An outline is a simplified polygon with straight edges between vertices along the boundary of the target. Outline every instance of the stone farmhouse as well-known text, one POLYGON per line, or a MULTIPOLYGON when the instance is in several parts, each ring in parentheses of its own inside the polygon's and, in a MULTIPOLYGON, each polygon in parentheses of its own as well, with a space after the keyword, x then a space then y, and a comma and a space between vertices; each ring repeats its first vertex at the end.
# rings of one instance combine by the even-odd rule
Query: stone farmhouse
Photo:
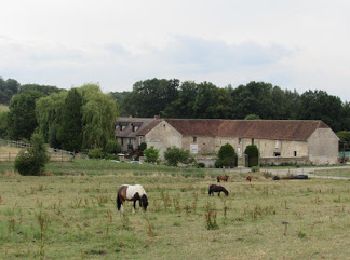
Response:
POLYGON ((321 121, 283 120, 231 120, 209 119, 172 119, 146 118, 118 118, 116 125, 116 138, 122 146, 122 150, 124 151, 137 149, 142 142, 146 142, 148 147, 152 146, 160 150, 161 156, 168 147, 174 146, 188 150, 196 156, 197 160, 210 164, 215 160, 215 156, 222 145, 228 143, 232 145, 239 157, 239 163, 243 165, 245 160, 244 150, 246 146, 254 144, 258 147, 260 155, 260 163, 269 164, 294 163, 306 164, 310 163, 315 164, 336 164, 338 161, 338 138, 329 126, 321 121))

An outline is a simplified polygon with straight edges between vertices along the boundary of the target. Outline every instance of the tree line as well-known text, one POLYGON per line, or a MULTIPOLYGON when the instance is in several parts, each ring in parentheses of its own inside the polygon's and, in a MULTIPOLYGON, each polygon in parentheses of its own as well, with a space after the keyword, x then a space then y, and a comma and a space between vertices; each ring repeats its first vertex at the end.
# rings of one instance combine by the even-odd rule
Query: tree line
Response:
POLYGON ((265 82, 251 82, 244 85, 219 87, 209 82, 202 82, 198 83, 191 81, 180 82, 176 79, 150 79, 136 82, 131 92, 117 92, 106 94, 102 93, 97 85, 89 84, 67 90, 48 85, 30 84, 22 85, 12 79, 4 80, 0 78, 0 104, 9 104, 10 112, 0 112, 0 137, 5 137, 17 140, 22 139, 28 139, 35 130, 43 136, 45 142, 49 142, 52 147, 70 150, 76 150, 109 147, 116 147, 111 141, 114 137, 114 124, 117 116, 150 117, 158 115, 164 118, 243 119, 322 120, 336 132, 343 131, 340 136, 350 148, 350 139, 347 134, 350 129, 350 103, 341 101, 339 97, 330 95, 323 91, 309 91, 300 94, 265 82))
POLYGON ((88 84, 68 90, 59 89, 54 86, 46 86, 33 84, 31 85, 21 86, 12 97, 9 106, 9 111, 0 113, 0 137, 16 140, 29 140, 34 132, 40 134, 45 142, 49 143, 51 147, 73 151, 88 150, 98 148, 110 150, 117 149, 114 135, 115 121, 118 115, 118 108, 116 100, 110 95, 102 93, 98 85, 88 84))
POLYGON ((244 85, 240 85, 234 88, 230 85, 225 87, 219 87, 209 82, 204 82, 198 83, 191 81, 180 82, 176 79, 169 80, 156 78, 143 81, 139 81, 134 84, 132 92, 119 92, 111 93, 118 101, 120 108, 120 112, 122 116, 146 117, 152 117, 155 115, 160 115, 165 118, 239 119, 246 119, 299 120, 322 120, 336 131, 350 131, 350 102, 343 102, 339 97, 327 94, 326 92, 317 90, 311 91, 311 90, 301 94, 295 91, 287 90, 269 83, 261 82, 251 82, 244 85))

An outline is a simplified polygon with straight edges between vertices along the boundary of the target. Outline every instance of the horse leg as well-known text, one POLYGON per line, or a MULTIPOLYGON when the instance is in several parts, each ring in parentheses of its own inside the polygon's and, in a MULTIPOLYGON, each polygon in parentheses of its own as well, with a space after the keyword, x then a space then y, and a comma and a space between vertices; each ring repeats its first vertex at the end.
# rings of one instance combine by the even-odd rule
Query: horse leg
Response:
POLYGON ((218 196, 220 196, 220 190, 218 193, 218 196))
POLYGON ((133 203, 133 214, 135 214, 136 206, 136 200, 134 200, 133 203))

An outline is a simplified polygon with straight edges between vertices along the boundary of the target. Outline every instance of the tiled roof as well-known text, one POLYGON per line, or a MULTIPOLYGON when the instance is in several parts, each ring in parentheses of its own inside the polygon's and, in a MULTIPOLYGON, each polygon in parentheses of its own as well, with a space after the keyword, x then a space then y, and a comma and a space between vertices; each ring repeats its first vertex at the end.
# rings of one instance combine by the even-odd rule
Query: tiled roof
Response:
MULTIPOLYGON (((232 120, 210 119, 163 119, 170 124, 181 134, 185 136, 212 136, 250 138, 280 140, 288 140, 303 141, 307 140, 314 131, 318 128, 329 128, 324 122, 317 120, 232 120)), ((118 118, 117 124, 125 125, 123 131, 116 129, 116 135, 119 137, 127 137, 132 138, 138 136, 144 136, 154 127, 162 121, 162 119, 147 118, 118 118), (133 125, 138 126, 137 130, 133 132, 132 127, 133 125)))
POLYGON ((140 135, 144 135, 157 124, 162 120, 151 118, 119 118, 117 119, 115 132, 117 137, 132 138, 133 138, 140 135), (122 131, 116 126, 120 125, 125 126, 122 131), (134 132, 133 130, 133 126, 136 126, 137 128, 134 132))
POLYGON ((318 128, 329 128, 323 121, 291 120, 239 120, 195 119, 167 119, 166 121, 177 129, 181 134, 187 136, 189 135, 208 136, 235 137, 265 139, 282 140, 291 140, 302 141, 307 140, 314 131, 318 128))

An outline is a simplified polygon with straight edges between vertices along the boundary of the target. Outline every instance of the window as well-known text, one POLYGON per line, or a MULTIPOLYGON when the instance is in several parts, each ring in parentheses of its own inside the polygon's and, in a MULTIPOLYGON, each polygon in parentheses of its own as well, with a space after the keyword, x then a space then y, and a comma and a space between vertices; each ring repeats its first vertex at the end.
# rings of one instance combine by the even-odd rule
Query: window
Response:
POLYGON ((132 132, 136 132, 138 128, 138 126, 132 125, 132 132))
POLYGON ((277 156, 281 156, 281 153, 279 152, 274 152, 273 155, 277 157, 277 156))
POLYGON ((195 136, 193 136, 193 142, 196 143, 197 141, 197 137, 195 136))
POLYGON ((207 145, 205 144, 207 143, 203 143, 203 146, 207 145))
POLYGON ((254 145, 254 138, 252 138, 252 145, 254 145))
POLYGON ((294 151, 294 156, 297 156, 297 151, 294 151))

